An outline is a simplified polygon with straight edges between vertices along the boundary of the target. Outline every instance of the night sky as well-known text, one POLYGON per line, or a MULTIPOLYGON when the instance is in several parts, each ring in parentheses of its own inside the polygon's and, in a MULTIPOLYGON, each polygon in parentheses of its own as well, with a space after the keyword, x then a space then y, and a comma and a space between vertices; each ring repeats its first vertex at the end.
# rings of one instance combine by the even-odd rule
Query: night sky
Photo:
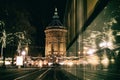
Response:
MULTIPOLYGON (((28 22, 29 22, 31 26, 34 26, 36 30, 36 34, 34 35, 35 45, 33 45, 37 48, 44 48, 45 44, 45 36, 44 31, 45 29, 51 21, 52 19, 53 14, 54 16, 54 10, 56 6, 58 9, 58 15, 60 16, 60 20, 63 24, 63 18, 65 10, 66 2, 66 0, 0 0, 0 20, 2 20, 6 22, 8 28, 9 25, 9 28, 13 26, 14 23, 11 21, 15 21, 15 17, 16 18, 14 14, 15 14, 14 12, 15 10, 20 12, 20 11, 27 13, 27 15, 23 17, 26 17, 27 17, 28 22)), ((25 18, 25 19, 23 18, 23 21, 27 19, 25 18)), ((43 50, 44 49, 41 49, 37 51, 43 50)))

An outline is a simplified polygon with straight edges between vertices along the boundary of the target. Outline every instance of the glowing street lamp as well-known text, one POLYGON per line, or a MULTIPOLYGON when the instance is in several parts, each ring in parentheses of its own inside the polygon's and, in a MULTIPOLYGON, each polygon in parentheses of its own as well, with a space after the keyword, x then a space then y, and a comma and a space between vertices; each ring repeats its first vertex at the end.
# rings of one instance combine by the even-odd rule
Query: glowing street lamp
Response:
POLYGON ((25 49, 27 52, 28 48, 28 47, 26 47, 25 49))
POLYGON ((28 55, 28 47, 25 48, 26 52, 26 55, 28 55))
POLYGON ((113 44, 111 43, 113 42, 107 42, 105 41, 101 43, 100 42, 99 47, 104 48, 108 48, 106 47, 111 48, 113 44))
POLYGON ((100 42, 99 47, 104 47, 104 48, 108 47, 108 43, 105 41, 101 43, 100 42))
POLYGON ((21 54, 23 55, 21 56, 23 56, 27 55, 26 54, 25 50, 24 52, 23 50, 21 54))
POLYGON ((91 55, 97 50, 95 49, 89 49, 87 52, 87 54, 91 55))
POLYGON ((80 58, 80 53, 82 52, 78 51, 78 54, 80 58))
POLYGON ((22 53, 21 53, 23 57, 23 65, 24 67, 25 59, 26 51, 22 51, 22 53))

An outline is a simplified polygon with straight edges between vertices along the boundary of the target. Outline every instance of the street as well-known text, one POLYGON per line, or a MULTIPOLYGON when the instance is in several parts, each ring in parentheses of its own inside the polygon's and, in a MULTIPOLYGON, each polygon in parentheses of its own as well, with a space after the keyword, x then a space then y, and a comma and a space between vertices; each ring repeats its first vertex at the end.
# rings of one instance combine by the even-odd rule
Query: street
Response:
POLYGON ((118 71, 118 74, 117 72, 113 72, 112 70, 112 72, 106 69, 100 70, 91 70, 86 67, 87 68, 70 67, 72 68, 68 67, 70 68, 67 67, 67 71, 63 66, 58 66, 60 67, 51 67, 35 68, 26 68, 16 69, 18 68, 12 69, 1 69, 0 72, 0 80, 118 80, 120 79, 120 75, 118 71))
POLYGON ((81 80, 71 74, 62 69, 58 67, 53 67, 55 68, 48 68, 34 69, 29 68, 27 69, 22 69, 18 70, 20 69, 16 69, 2 70, 0 73, 0 80, 81 80))

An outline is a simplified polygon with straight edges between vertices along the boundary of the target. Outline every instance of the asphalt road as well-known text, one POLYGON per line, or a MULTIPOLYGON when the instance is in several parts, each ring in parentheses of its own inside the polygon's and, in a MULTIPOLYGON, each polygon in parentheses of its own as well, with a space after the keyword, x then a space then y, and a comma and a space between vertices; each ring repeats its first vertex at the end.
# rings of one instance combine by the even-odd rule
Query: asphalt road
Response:
POLYGON ((74 72, 74 68, 71 70, 68 69, 70 68, 66 69, 69 71, 67 73, 67 71, 60 67, 53 67, 49 68, 29 68, 13 69, 0 69, 0 80, 120 80, 120 74, 118 73, 113 72, 105 70, 90 70, 83 68, 76 68, 77 71, 76 72, 77 76, 79 76, 79 78, 71 74, 72 73, 74 72), (70 70, 71 73, 69 73, 70 70), (82 79, 79 79, 80 78, 82 79))
POLYGON ((0 80, 13 80, 17 78, 18 77, 23 76, 27 74, 32 73, 39 70, 38 68, 22 68, 20 69, 0 69, 0 80))
POLYGON ((67 72, 59 67, 53 67, 51 68, 40 68, 42 69, 38 68, 33 69, 35 68, 30 68, 26 69, 28 68, 20 69, 11 69, 1 70, 0 73, 0 80, 81 80, 79 79, 73 75, 67 72))
POLYGON ((51 68, 44 74, 36 79, 37 80, 82 80, 80 79, 79 79, 75 76, 63 70, 58 67, 54 68, 51 68))

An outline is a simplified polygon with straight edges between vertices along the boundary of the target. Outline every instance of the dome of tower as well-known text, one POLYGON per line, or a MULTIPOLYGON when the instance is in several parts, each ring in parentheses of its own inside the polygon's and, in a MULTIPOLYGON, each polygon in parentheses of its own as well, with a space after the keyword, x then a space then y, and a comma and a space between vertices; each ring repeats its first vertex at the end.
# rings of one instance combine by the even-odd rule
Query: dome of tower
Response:
POLYGON ((52 17, 53 19, 50 24, 45 28, 48 29, 52 29, 50 28, 54 29, 52 28, 56 29, 63 28, 66 28, 62 26, 64 25, 60 22, 58 14, 57 8, 55 8, 54 16, 52 17))

